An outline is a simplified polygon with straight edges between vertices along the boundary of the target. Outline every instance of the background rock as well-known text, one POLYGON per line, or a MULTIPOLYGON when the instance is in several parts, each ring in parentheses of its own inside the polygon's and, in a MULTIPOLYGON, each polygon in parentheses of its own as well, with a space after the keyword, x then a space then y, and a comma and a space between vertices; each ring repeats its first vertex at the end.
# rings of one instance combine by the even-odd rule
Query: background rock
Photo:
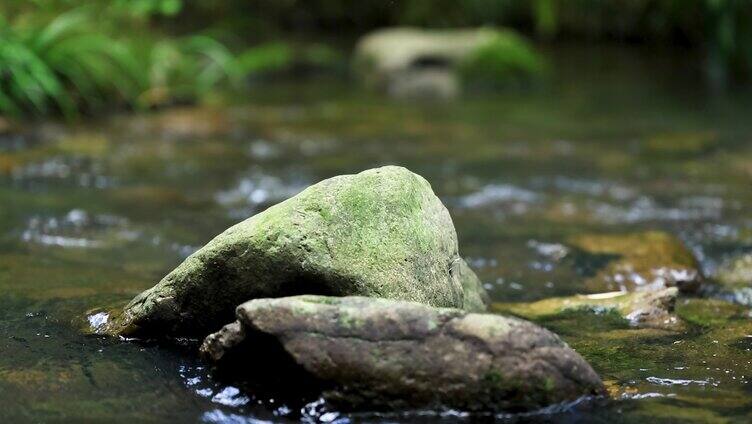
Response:
POLYGON ((668 287, 677 287, 681 292, 692 293, 699 289, 703 278, 696 258, 678 239, 667 233, 655 231, 637 233, 621 234, 587 234, 574 237, 568 241, 570 245, 580 250, 580 254, 597 255, 602 257, 603 266, 592 271, 594 275, 590 275, 585 284, 588 289, 595 291, 621 290, 626 291, 643 291, 658 290, 668 287))
POLYGON ((714 281, 716 285, 707 287, 706 291, 710 295, 716 296, 732 302, 748 306, 752 305, 752 254, 746 254, 731 259, 726 262, 719 268, 714 276, 714 281))
POLYGON ((377 30, 361 38, 356 47, 354 60, 356 71, 367 86, 386 92, 395 97, 428 98, 454 98, 459 92, 460 79, 472 83, 480 83, 488 87, 523 82, 543 73, 544 66, 543 61, 526 41, 512 30, 485 27, 477 28, 432 30, 404 27, 377 30))

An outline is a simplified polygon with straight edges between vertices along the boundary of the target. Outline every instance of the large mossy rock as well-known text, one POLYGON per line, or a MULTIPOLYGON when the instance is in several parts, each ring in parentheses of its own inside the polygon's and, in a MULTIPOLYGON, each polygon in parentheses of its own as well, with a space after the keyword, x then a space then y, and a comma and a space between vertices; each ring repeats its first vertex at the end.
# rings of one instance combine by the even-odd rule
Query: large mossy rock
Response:
POLYGON ((301 375, 312 376, 324 384, 323 398, 340 408, 349 409, 448 407, 474 411, 510 411, 531 410, 588 395, 602 394, 604 390, 601 380, 588 363, 554 334, 527 321, 498 315, 469 313, 458 309, 436 308, 411 302, 359 297, 296 296, 287 298, 251 300, 237 307, 238 320, 206 338, 201 348, 202 355, 222 367, 233 367, 254 373, 254 368, 276 366, 269 363, 260 363, 253 356, 275 345, 284 351, 270 357, 298 364, 301 375))
POLYGON ((389 166, 351 175, 337 176, 314 185, 295 196, 228 229, 192 255, 155 286, 137 296, 109 326, 108 332, 124 335, 204 336, 232 319, 235 307, 244 301, 262 297, 278 297, 299 294, 322 294, 336 296, 358 295, 409 300, 434 306, 464 308, 480 309, 484 309, 482 287, 458 254, 457 236, 448 211, 434 193, 426 180, 404 168, 389 166))
POLYGON ((670 287, 676 287, 683 293, 694 293, 700 289, 703 278, 698 261, 690 250, 686 248, 680 240, 670 234, 658 231, 643 232, 623 234, 587 234, 573 237, 567 243, 576 250, 574 254, 580 256, 579 261, 588 265, 578 268, 587 268, 585 285, 588 290, 596 292, 616 290, 629 291, 655 291, 670 287))

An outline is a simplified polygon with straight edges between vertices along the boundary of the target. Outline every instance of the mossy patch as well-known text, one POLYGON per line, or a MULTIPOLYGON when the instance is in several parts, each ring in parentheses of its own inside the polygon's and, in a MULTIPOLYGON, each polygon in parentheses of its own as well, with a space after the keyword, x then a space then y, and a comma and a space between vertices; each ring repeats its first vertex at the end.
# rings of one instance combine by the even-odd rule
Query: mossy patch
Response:
POLYGON ((581 313, 605 317, 613 314, 635 326, 680 329, 681 324, 672 313, 677 291, 674 287, 653 292, 615 292, 590 295, 578 295, 567 297, 551 298, 529 303, 494 303, 491 308, 495 312, 509 313, 529 319, 544 319, 567 313, 581 313))
POLYGON ((692 324, 703 327, 718 327, 737 319, 748 319, 748 309, 742 306, 733 304, 725 301, 712 299, 689 298, 678 301, 676 307, 677 315, 686 321, 692 324))
POLYGON ((525 84, 541 79, 547 72, 547 66, 544 60, 534 49, 528 41, 512 30, 496 30, 492 38, 475 49, 459 63, 459 72, 463 81, 467 84, 472 86, 501 87, 525 84))
POLYGON ((481 284, 471 271, 453 272, 454 264, 464 264, 458 253, 457 238, 451 217, 426 180, 404 168, 388 166, 352 175, 338 176, 311 186, 299 194, 228 229, 188 258, 158 284, 135 298, 125 309, 121 322, 112 322, 113 331, 141 329, 147 332, 202 334, 231 319, 234 308, 245 300, 262 297, 275 297, 293 294, 356 295, 408 300, 435 306, 464 308, 464 287, 475 297, 467 306, 477 310, 483 308, 481 284))
POLYGON ((696 155, 706 153, 716 146, 719 142, 719 137, 717 133, 713 132, 677 132, 673 133, 664 133, 655 135, 646 139, 642 145, 644 154, 652 156, 673 157, 681 156, 680 157, 696 155))

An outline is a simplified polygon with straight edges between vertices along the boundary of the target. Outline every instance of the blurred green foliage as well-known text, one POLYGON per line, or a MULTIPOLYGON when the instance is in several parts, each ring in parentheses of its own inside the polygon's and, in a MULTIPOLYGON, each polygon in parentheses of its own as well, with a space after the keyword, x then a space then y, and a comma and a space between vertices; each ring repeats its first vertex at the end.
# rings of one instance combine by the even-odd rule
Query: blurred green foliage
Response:
MULTIPOLYGON (((401 25, 436 27, 463 27, 483 25, 514 28, 543 40, 579 39, 668 44, 703 52, 704 62, 700 64, 712 85, 721 86, 732 78, 749 76, 752 71, 752 0, 468 0, 461 2, 442 0, 363 1, 356 4, 343 0, 227 0, 207 2, 186 2, 182 0, 3 0, 0 4, 0 114, 39 115, 58 113, 71 117, 84 112, 113 107, 147 107, 175 102, 197 101, 216 89, 241 85, 248 75, 285 70, 300 64, 316 67, 344 61, 336 48, 329 47, 320 40, 332 40, 348 48, 358 35, 377 27, 401 25)), ((515 74, 514 69, 540 69, 525 47, 504 58, 497 54, 504 40, 499 40, 495 49, 492 45, 477 54, 464 70, 502 78, 515 74)))
POLYGON ((45 114, 55 108, 69 116, 75 112, 77 108, 75 96, 85 103, 95 103, 109 95, 120 96, 133 93, 138 85, 138 65, 122 43, 103 34, 88 24, 91 20, 84 11, 74 10, 62 14, 44 23, 10 23, 0 20, 0 105, 0 111, 15 114, 26 112, 45 114))
POLYGON ((362 1, 354 4, 345 0, 259 0, 251 2, 235 0, 206 3, 198 7, 219 19, 238 12, 247 16, 263 15, 266 21, 286 31, 314 31, 358 34, 376 27, 400 25, 431 27, 460 27, 484 25, 512 27, 545 40, 562 39, 614 40, 619 42, 665 44, 698 50, 704 53, 706 70, 710 79, 720 81, 734 75, 749 75, 752 70, 752 0, 467 0, 460 2, 449 0, 362 1))
POLYGON ((245 75, 285 67, 292 59, 290 48, 283 44, 255 47, 236 53, 216 38, 203 31, 181 35, 169 34, 158 25, 159 20, 174 16, 181 11, 182 3, 178 0, 118 0, 111 2, 56 0, 40 0, 25 2, 11 0, 0 5, 0 114, 17 115, 45 115, 59 113, 71 118, 85 112, 121 107, 151 107, 174 102, 197 101, 216 88, 238 86, 245 75))

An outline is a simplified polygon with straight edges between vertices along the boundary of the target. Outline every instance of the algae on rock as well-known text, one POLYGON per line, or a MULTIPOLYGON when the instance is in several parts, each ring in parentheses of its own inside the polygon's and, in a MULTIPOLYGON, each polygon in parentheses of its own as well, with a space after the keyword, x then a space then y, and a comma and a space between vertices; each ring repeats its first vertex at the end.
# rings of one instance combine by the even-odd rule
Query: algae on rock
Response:
POLYGON ((188 258, 154 287, 138 295, 110 325, 108 332, 126 335, 205 335, 231 320, 236 306, 247 300, 262 297, 278 297, 299 294, 320 294, 336 296, 357 295, 410 300, 433 306, 482 309, 482 287, 459 255, 456 233, 448 211, 434 193, 426 180, 404 168, 388 166, 352 175, 337 176, 323 181, 284 201, 226 230, 188 258), (463 286, 470 290, 466 301, 463 286))
POLYGON ((684 326, 674 313, 674 309, 679 289, 671 287, 659 291, 641 292, 615 292, 546 299, 530 303, 492 303, 491 310, 495 312, 508 313, 528 319, 533 319, 575 310, 585 310, 600 314, 610 311, 615 311, 625 319, 633 326, 640 327, 671 329, 680 329, 684 326))

